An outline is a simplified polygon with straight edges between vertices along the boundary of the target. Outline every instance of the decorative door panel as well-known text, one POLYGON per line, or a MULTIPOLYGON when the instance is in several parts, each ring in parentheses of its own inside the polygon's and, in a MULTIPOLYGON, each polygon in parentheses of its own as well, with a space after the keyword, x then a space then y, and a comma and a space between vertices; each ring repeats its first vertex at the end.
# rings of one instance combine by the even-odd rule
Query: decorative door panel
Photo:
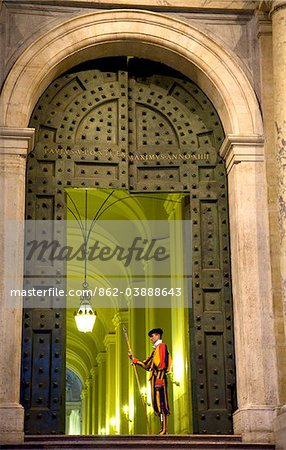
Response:
POLYGON ((64 374, 63 368, 65 364, 65 348, 64 344, 65 324, 65 317, 64 310, 46 309, 26 309, 24 313, 23 324, 23 343, 22 366, 22 403, 25 409, 25 432, 28 434, 42 434, 59 433, 64 432, 64 427, 65 387, 63 374, 64 374))
POLYGON ((233 342, 229 247, 226 176, 224 164, 218 153, 223 137, 223 132, 219 118, 211 103, 197 86, 184 78, 177 78, 178 74, 145 76, 136 70, 137 74, 130 74, 129 89, 129 106, 130 152, 132 159, 130 165, 130 189, 139 192, 145 191, 190 192, 190 217, 192 221, 192 241, 193 245, 192 262, 193 271, 191 321, 193 325, 191 333, 192 338, 191 347, 193 379, 193 403, 195 411, 194 431, 202 433, 231 433, 235 394, 233 342))
MULTIPOLYGON (((190 311, 194 431, 200 433, 231 433, 235 394, 229 243, 226 176, 224 164, 218 154, 224 135, 218 115, 205 94, 191 81, 162 65, 129 57, 88 63, 83 67, 78 67, 54 81, 41 97, 32 115, 30 126, 36 128, 36 145, 28 159, 26 219, 65 220, 65 188, 90 188, 127 189, 131 192, 190 192, 190 201, 186 215, 192 219, 192 290, 192 307, 190 311)), ((23 330, 22 397, 26 412, 26 431, 30 433, 63 432, 65 354, 65 310, 57 308, 57 299, 53 299, 51 306, 43 310, 25 308, 23 330)), ((62 285, 65 268, 61 266, 49 267, 55 284, 62 285)), ((45 271, 45 264, 37 270, 45 271)), ((47 305, 47 299, 43 299, 43 304, 47 305)))
POLYGON ((235 385, 233 344, 232 313, 229 247, 229 237, 226 192, 226 179, 225 170, 221 160, 215 165, 201 166, 197 165, 193 168, 192 177, 190 208, 193 227, 192 243, 193 247, 193 308, 191 320, 193 324, 192 331, 192 348, 196 348, 192 353, 192 364, 196 388, 193 393, 194 404, 196 405, 195 418, 195 428, 202 433, 211 433, 215 434, 232 432, 232 414, 235 408, 235 385))

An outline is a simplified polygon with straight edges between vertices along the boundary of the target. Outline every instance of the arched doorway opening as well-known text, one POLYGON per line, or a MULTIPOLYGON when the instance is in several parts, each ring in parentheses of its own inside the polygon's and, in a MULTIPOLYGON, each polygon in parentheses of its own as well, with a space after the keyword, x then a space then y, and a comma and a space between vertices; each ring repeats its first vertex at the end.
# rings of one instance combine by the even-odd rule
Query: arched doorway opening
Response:
POLYGON ((80 435, 82 432, 81 418, 82 412, 81 402, 82 388, 82 383, 80 379, 75 372, 67 368, 66 371, 66 409, 65 413, 66 421, 65 429, 67 434, 72 435, 80 435))
MULTIPOLYGON (((97 60, 75 68, 54 81, 39 100, 32 116, 30 126, 36 128, 36 145, 28 160, 26 219, 63 220, 66 214, 66 190, 71 189, 127 189, 132 197, 150 193, 164 192, 166 217, 192 219, 191 246, 187 262, 191 267, 192 285, 188 293, 192 300, 190 318, 169 313, 166 325, 170 329, 175 358, 180 346, 186 346, 182 355, 189 372, 189 380, 185 380, 185 385, 193 383, 174 399, 174 432, 228 433, 232 431, 231 418, 235 405, 232 315, 230 280, 226 174, 223 160, 218 154, 224 135, 218 114, 205 94, 192 82, 180 74, 158 63, 130 58, 97 60), (174 195, 186 199, 177 211, 170 202, 174 195), (181 338, 176 338, 176 330, 181 318, 183 332, 181 338), (193 417, 192 423, 188 422, 189 415, 193 417)), ((38 333, 46 313, 26 310, 24 320, 24 356, 23 373, 23 397, 27 416, 26 429, 30 434, 40 430, 43 422, 43 432, 63 432, 63 406, 60 402, 58 393, 63 389, 65 334, 65 314, 61 311, 50 311, 49 331, 57 324, 56 336, 58 349, 54 354, 57 362, 56 383, 51 376, 44 384, 35 378, 35 382, 42 391, 34 400, 37 406, 33 409, 29 367, 38 370, 37 364, 41 364, 32 348, 33 334, 38 333), (46 407, 40 412, 39 398, 46 407), (46 410, 51 398, 54 405, 46 410), (51 317, 56 314, 56 323, 51 317)), ((113 318, 100 337, 102 347, 97 352, 100 363, 121 347, 114 323, 122 320, 120 308, 113 312, 113 318)), ((109 421, 114 418, 112 413, 104 416, 96 431, 89 415, 85 430, 87 434, 110 428, 109 421)), ((154 311, 138 321, 145 324, 142 333, 161 315, 154 311)), ((87 388, 93 379, 92 374, 87 374, 87 388)), ((126 391, 127 398, 134 396, 131 389, 126 391)), ((53 369, 54 359, 52 355, 49 375, 53 369)), ((95 360, 89 369, 95 369, 95 360)), ((112 370, 105 361, 106 370, 112 370)), ((89 397, 87 411, 91 410, 89 397)), ((119 385, 118 400, 122 389, 119 385)))

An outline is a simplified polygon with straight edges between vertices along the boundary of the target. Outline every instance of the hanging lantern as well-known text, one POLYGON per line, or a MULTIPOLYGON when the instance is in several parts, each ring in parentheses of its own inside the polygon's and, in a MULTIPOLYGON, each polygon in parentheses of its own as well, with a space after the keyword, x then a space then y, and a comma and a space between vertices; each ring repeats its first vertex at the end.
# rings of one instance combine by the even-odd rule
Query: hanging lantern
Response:
POLYGON ((75 320, 77 328, 80 332, 92 332, 96 319, 96 313, 92 308, 90 302, 90 296, 88 295, 87 288, 88 287, 87 283, 84 283, 83 286, 84 287, 83 294, 80 299, 81 301, 80 306, 77 312, 75 312, 75 320))
POLYGON ((82 228, 84 243, 84 281, 82 285, 83 288, 82 295, 80 298, 80 306, 78 310, 74 315, 76 324, 78 331, 86 333, 88 332, 92 332, 95 322, 96 318, 96 314, 93 310, 91 306, 91 302, 90 295, 88 290, 87 275, 87 246, 89 238, 89 233, 87 229, 87 221, 88 199, 88 193, 85 189, 85 219, 82 228))

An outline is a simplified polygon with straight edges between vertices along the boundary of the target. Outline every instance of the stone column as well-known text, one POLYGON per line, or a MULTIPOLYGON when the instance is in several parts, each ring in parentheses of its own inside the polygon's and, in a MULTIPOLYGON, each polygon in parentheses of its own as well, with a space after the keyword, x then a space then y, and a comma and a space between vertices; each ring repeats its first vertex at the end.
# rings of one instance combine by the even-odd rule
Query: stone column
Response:
POLYGON ((280 403, 286 403, 286 346, 284 325, 280 263, 280 237, 278 215, 279 215, 278 204, 278 174, 277 153, 275 145, 274 103, 273 92, 273 68, 272 64, 273 58, 272 29, 272 23, 269 14, 259 11, 257 14, 257 29, 259 42, 260 60, 260 70, 261 98, 264 122, 266 175, 267 179, 270 234, 271 258, 272 285, 274 312, 276 346, 277 350, 278 378, 280 403))
POLYGON ((102 352, 97 355, 98 373, 98 400, 97 404, 98 424, 98 434, 106 434, 106 352, 102 352))
MULTIPOLYGON (((149 338, 146 338, 146 316, 148 310, 134 307, 130 301, 129 310, 130 315, 129 322, 129 328, 128 330, 131 347, 135 357, 143 360, 148 354, 146 354, 146 342, 149 338)), ((132 429, 130 430, 130 434, 147 434, 147 426, 146 419, 142 405, 142 402, 135 377, 134 370, 130 365, 129 368, 129 392, 130 396, 133 401, 130 405, 130 415, 133 421, 132 424, 132 429)), ((140 378, 141 388, 145 388, 150 393, 148 380, 149 376, 148 372, 138 369, 138 373, 140 378)), ((149 410, 152 408, 147 408, 147 412, 149 410)))
POLYGON ((23 254, 24 250, 23 243, 24 234, 25 186, 26 156, 32 146, 34 130, 30 129, 0 128, 0 190, 1 194, 0 209, 1 222, 0 227, 0 312, 0 414, 0 443, 7 442, 17 443, 23 441, 24 435, 24 410, 19 403, 20 395, 20 375, 22 320, 22 297, 10 297, 10 289, 22 289, 23 277, 23 254), (16 221, 12 235, 7 231, 11 229, 8 220, 16 221))
POLYGON ((65 422, 65 432, 66 434, 70 434, 70 421, 71 409, 67 410, 66 409, 65 415, 66 413, 65 422))
POLYGON ((84 433, 88 435, 91 434, 91 402, 92 390, 91 379, 87 379, 85 384, 86 390, 86 433, 84 433))
MULTIPOLYGON (((171 286, 175 288, 181 288, 183 295, 175 299, 172 308, 171 323, 172 329, 171 336, 173 341, 168 343, 169 348, 173 357, 173 385, 169 382, 169 387, 170 395, 173 390, 173 405, 171 405, 173 411, 174 431, 175 434, 187 434, 192 432, 192 408, 190 396, 191 380, 191 370, 189 336, 189 322, 188 287, 186 279, 173 277, 171 286)), ((182 208, 181 203, 170 202, 167 198, 164 204, 164 208, 168 214, 171 230, 170 251, 171 259, 170 264, 172 273, 183 275, 187 273, 184 264, 184 245, 186 245, 184 241, 185 236, 183 223, 182 208)), ((178 194, 178 202, 182 194, 178 194)), ((191 260, 187 267, 191 267, 191 260)))
POLYGON ((82 423, 81 428, 83 436, 84 435, 88 434, 87 431, 87 389, 85 388, 83 388, 81 394, 82 408, 82 423))
POLYGON ((260 136, 240 136, 228 135, 221 149, 221 156, 225 159, 228 175, 230 227, 232 266, 234 316, 234 333, 235 341, 238 409, 234 414, 234 430, 236 434, 242 434, 244 441, 253 442, 273 442, 273 421, 275 416, 278 399, 277 366, 276 355, 270 262, 267 186, 265 171, 263 140, 260 136))
MULTIPOLYGON (((286 334, 286 235, 286 145, 286 105, 285 101, 286 95, 286 79, 285 75, 286 59, 286 0, 275 0, 272 4, 272 9, 271 13, 272 21, 273 51, 273 67, 274 89, 274 111, 275 133, 275 144, 278 163, 278 192, 279 214, 280 238, 280 264, 283 306, 284 314, 284 334, 286 334)), ((277 448, 286 449, 286 393, 285 388, 281 389, 280 402, 280 407, 277 418, 274 425, 275 428, 277 448)), ((280 352, 279 358, 284 358, 284 364, 286 364, 285 346, 283 351, 280 352)))
POLYGON ((120 434, 129 434, 129 417, 126 417, 123 411, 123 406, 126 405, 129 407, 129 365, 130 361, 127 354, 127 346, 123 331, 123 325, 128 325, 128 311, 121 311, 114 316, 113 321, 116 333, 116 365, 115 369, 116 383, 116 416, 120 418, 119 431, 120 434))
POLYGON ((94 434, 99 434, 98 429, 98 410, 97 412, 98 406, 98 368, 99 367, 95 366, 91 369, 90 373, 91 375, 92 390, 91 407, 91 433, 94 434))
POLYGON ((116 403, 116 334, 110 333, 106 335, 104 342, 106 349, 106 433, 111 435, 118 434, 118 427, 119 417, 117 416, 116 403))

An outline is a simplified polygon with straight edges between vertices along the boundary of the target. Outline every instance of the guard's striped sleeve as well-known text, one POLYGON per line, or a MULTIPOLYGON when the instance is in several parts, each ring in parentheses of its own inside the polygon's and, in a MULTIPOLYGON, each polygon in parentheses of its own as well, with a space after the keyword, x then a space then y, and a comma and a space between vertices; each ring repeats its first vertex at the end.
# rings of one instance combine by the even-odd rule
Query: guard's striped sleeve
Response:
POLYGON ((140 360, 136 358, 134 359, 136 360, 135 364, 140 366, 144 369, 148 371, 149 371, 151 367, 152 359, 153 355, 150 355, 148 358, 143 361, 140 360))

